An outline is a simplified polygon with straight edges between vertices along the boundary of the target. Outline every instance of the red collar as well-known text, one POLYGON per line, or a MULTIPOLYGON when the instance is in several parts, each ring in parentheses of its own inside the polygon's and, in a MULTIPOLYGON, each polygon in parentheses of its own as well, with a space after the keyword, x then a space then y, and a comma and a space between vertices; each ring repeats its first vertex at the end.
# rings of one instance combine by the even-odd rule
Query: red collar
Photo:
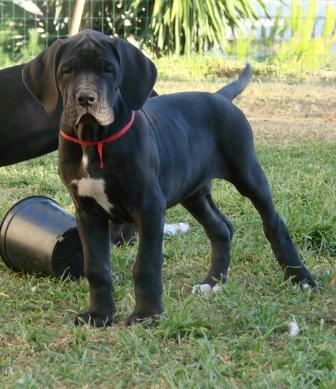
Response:
POLYGON ((100 168, 104 168, 103 155, 103 146, 105 143, 109 143, 114 141, 121 137, 124 134, 130 129, 134 121, 135 117, 135 111, 132 111, 131 117, 128 123, 120 130, 109 137, 106 138, 100 141, 87 141, 81 140, 77 138, 72 137, 67 134, 61 129, 60 132, 61 136, 65 139, 78 144, 86 146, 97 146, 97 150, 100 160, 100 168))

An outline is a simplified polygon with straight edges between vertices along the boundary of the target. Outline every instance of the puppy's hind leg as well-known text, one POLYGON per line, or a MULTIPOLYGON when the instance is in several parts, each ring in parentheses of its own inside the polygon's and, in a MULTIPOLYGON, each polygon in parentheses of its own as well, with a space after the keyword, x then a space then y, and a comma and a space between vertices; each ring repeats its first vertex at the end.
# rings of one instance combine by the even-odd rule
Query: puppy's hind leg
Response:
POLYGON ((230 262, 230 246, 233 233, 233 229, 229 221, 218 209, 212 199, 209 187, 207 187, 200 190, 191 196, 184 200, 182 204, 195 218, 204 228, 207 235, 211 243, 212 252, 211 265, 205 278, 201 284, 194 286, 193 293, 207 293, 219 291, 221 283, 225 282, 227 278, 227 274, 230 262))
POLYGON ((249 158, 241 158, 239 165, 236 165, 231 181, 242 195, 249 198, 261 216, 263 223, 263 229, 266 237, 270 243, 277 260, 285 273, 285 279, 291 278, 293 282, 303 284, 308 284, 312 286, 316 286, 315 280, 301 261, 291 238, 286 225, 275 210, 272 198, 267 180, 258 162, 255 157, 250 155, 249 158))

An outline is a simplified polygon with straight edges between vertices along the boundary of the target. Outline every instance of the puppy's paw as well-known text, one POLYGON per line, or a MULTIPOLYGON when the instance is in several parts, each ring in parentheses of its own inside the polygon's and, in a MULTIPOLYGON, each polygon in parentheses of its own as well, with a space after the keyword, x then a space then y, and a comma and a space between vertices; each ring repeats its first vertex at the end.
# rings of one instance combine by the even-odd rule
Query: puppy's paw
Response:
POLYGON ((200 294, 209 295, 213 293, 217 293, 222 290, 224 284, 218 283, 213 286, 212 286, 209 284, 197 284, 193 286, 192 290, 192 294, 200 294))
POLYGON ((153 314, 149 314, 139 313, 134 312, 126 319, 125 324, 128 326, 136 324, 141 324, 148 327, 152 327, 156 325, 157 325, 160 320, 164 319, 164 313, 153 314))
POLYGON ((77 316, 74 321, 74 324, 77 325, 89 324, 95 327, 100 328, 108 326, 111 326, 113 322, 113 315, 101 315, 97 313, 87 311, 77 316))
POLYGON ((304 266, 300 267, 287 267, 285 270, 285 280, 290 279, 294 284, 298 284, 302 289, 308 289, 310 288, 318 290, 320 288, 315 279, 314 278, 304 266))

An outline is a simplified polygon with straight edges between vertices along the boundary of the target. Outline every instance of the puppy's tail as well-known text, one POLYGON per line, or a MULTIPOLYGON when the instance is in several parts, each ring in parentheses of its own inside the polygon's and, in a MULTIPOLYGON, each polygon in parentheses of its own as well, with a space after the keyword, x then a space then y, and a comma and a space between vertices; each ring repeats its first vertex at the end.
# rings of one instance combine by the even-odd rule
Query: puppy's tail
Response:
POLYGON ((240 74, 238 80, 233 81, 216 92, 216 93, 226 97, 227 98, 232 101, 233 99, 243 92, 243 91, 246 87, 250 81, 252 76, 252 69, 251 65, 247 63, 245 67, 241 73, 240 74))

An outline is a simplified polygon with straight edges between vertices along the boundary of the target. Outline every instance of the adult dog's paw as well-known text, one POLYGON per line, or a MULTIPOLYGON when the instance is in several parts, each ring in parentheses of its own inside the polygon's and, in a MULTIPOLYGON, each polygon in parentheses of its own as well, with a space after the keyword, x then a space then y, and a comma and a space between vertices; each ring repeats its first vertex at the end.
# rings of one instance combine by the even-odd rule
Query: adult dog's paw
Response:
POLYGON ((209 284, 197 284, 193 286, 192 290, 192 294, 200 294, 209 295, 213 293, 217 293, 222 290, 223 286, 223 284, 222 283, 218 283, 212 286, 209 284))
POLYGON ((87 311, 77 316, 74 321, 74 324, 77 325, 89 324, 95 327, 100 328, 108 326, 111 326, 113 322, 113 315, 103 315, 93 312, 87 311))

